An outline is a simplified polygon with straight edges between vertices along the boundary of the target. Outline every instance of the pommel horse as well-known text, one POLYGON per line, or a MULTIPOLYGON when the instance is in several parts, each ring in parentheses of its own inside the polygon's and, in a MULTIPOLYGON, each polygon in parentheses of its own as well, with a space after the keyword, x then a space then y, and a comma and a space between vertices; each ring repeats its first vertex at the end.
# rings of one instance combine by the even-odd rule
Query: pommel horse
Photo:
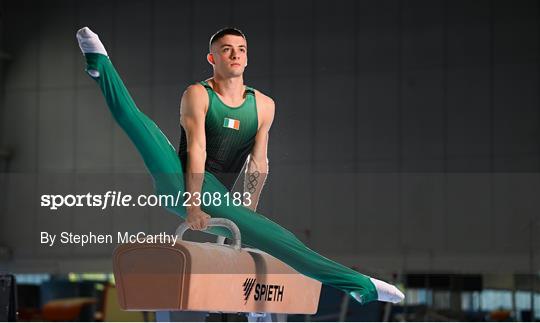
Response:
POLYGON ((231 245, 207 242, 203 243, 182 240, 182 237, 189 227, 184 221, 176 230, 177 240, 176 244, 148 244, 132 243, 119 245, 113 252, 113 267, 120 307, 124 310, 149 311, 186 311, 236 313, 267 313, 312 314, 317 312, 321 288, 320 282, 299 273, 283 262, 260 250, 241 247, 241 235, 237 226, 228 219, 215 218, 209 220, 208 226, 224 226, 232 232, 233 240, 231 245))

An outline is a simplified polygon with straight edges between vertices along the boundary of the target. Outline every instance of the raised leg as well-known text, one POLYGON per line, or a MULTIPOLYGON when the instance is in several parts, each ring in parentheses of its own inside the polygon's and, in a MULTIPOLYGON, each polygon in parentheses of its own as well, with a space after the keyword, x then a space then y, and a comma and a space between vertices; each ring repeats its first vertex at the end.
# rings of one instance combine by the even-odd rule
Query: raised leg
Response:
MULTIPOLYGON (((337 263, 317 253, 306 246, 289 231, 267 218, 244 207, 222 204, 218 205, 203 206, 203 210, 213 217, 227 218, 236 223, 241 232, 243 243, 264 251, 279 259, 303 274, 345 291, 361 303, 365 303, 376 300, 398 302, 403 299, 403 294, 394 286, 369 277, 337 263)), ((138 109, 115 69, 97 35, 86 27, 78 31, 77 36, 81 48, 86 58, 88 74, 97 82, 115 119, 136 146, 153 178, 157 194, 176 195, 178 191, 184 191, 184 184, 182 166, 174 148, 154 122, 138 109)), ((229 191, 210 173, 206 172, 202 190, 211 193, 219 192, 223 195, 229 191)), ((215 234, 230 237, 229 231, 214 226, 208 231, 215 234)), ((167 207, 183 218, 186 214, 185 208, 181 205, 167 207)))

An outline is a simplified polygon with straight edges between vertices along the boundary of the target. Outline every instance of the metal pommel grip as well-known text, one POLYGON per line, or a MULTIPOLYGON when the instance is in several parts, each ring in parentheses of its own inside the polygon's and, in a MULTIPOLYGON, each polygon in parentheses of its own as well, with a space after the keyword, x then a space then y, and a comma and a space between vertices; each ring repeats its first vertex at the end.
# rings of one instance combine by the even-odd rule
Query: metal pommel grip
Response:
MULTIPOLYGON (((222 218, 211 218, 208 222, 208 226, 221 226, 226 228, 230 230, 232 234, 233 238, 233 242, 231 246, 235 249, 240 250, 241 248, 241 234, 239 229, 234 222, 228 219, 222 218)), ((183 240, 182 237, 185 232, 189 229, 187 222, 183 222, 176 230, 176 235, 178 238, 178 240, 183 240)))

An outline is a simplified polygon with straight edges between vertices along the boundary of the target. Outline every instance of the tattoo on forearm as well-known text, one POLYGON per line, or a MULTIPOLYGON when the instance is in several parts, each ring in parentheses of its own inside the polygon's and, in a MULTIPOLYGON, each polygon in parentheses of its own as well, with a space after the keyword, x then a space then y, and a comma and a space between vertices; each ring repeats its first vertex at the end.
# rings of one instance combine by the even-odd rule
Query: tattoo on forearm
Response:
POLYGON ((260 175, 261 174, 257 171, 248 174, 248 178, 247 187, 248 192, 252 194, 255 193, 257 185, 258 185, 258 179, 260 175))

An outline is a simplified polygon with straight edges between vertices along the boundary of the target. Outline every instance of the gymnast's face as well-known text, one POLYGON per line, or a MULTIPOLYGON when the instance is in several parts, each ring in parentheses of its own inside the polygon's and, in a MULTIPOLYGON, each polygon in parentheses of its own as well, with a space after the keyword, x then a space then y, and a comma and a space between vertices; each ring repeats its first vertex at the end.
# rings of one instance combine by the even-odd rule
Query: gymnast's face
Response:
POLYGON ((211 51, 207 57, 209 63, 213 65, 215 73, 217 73, 224 77, 237 77, 242 75, 247 65, 247 45, 246 41, 243 37, 234 35, 225 35, 214 43, 211 47, 211 51))

